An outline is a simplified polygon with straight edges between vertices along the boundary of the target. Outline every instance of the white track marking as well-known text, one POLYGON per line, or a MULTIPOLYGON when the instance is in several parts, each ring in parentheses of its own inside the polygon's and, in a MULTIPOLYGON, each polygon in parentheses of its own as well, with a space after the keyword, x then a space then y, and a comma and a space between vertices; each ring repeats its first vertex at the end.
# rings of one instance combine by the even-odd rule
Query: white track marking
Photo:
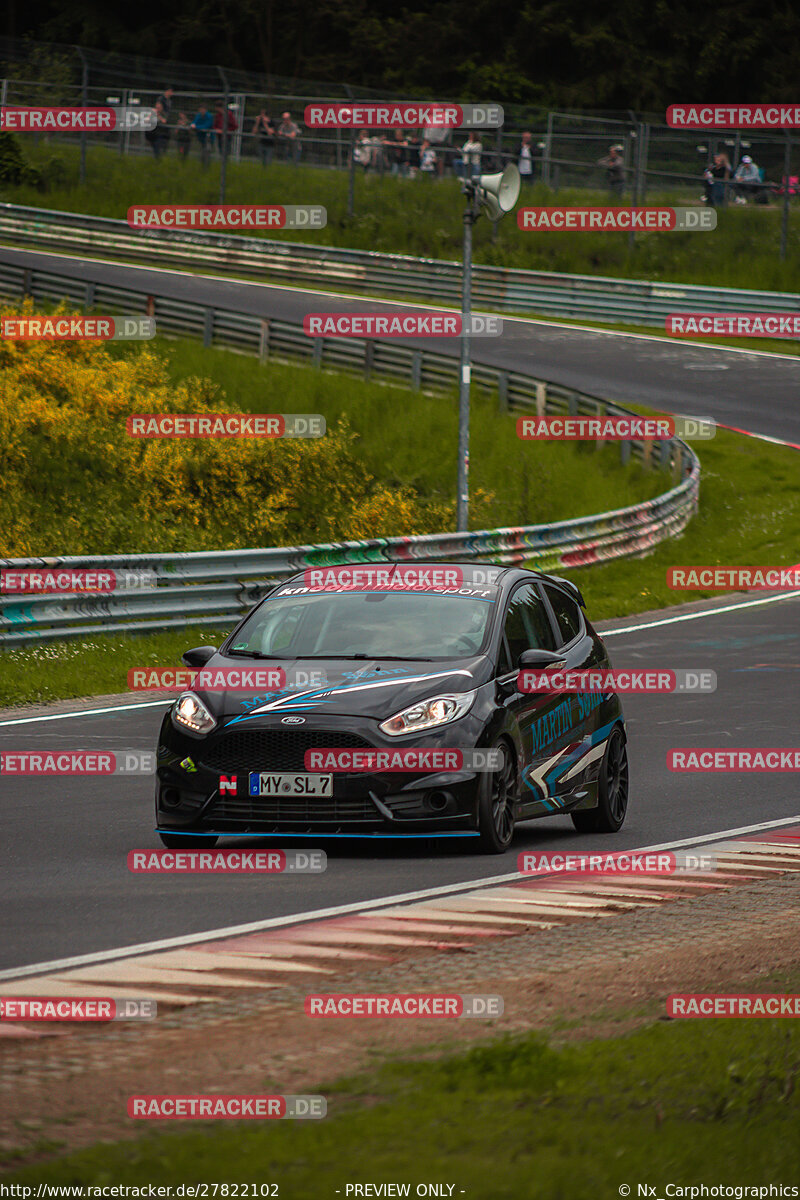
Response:
MULTIPOLYGON (((252 933, 365 912, 437 897, 467 893, 509 882, 517 882, 534 876, 514 872, 506 874, 368 900, 227 927, 109 950, 94 952, 69 958, 0 971, 0 981, 23 978, 86 965, 104 963, 165 950, 246 935, 252 933)), ((703 845, 764 830, 800 823, 800 814, 791 817, 680 839, 666 843, 630 849, 627 853, 648 854, 689 846, 703 845)))
POLYGON ((636 632, 640 630, 695 620, 707 617, 779 602, 800 597, 800 591, 794 591, 764 598, 745 601, 712 609, 686 614, 678 614, 673 616, 652 621, 646 621, 639 624, 608 630, 597 630, 604 641, 607 637, 636 632))
POLYGON ((163 701, 155 701, 135 704, 114 706, 103 708, 80 710, 56 714, 19 718, 0 722, 0 727, 49 721, 86 716, 101 715, 111 713, 129 711, 174 703, 174 698, 163 701))

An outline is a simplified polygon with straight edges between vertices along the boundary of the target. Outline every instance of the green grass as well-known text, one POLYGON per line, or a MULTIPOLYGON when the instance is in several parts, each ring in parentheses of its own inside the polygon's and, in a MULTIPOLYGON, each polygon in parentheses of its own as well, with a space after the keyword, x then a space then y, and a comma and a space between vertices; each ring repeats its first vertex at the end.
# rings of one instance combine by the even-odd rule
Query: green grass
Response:
MULTIPOLYGON (((223 350, 205 349, 192 340, 159 343, 169 363, 169 374, 176 382, 193 375, 213 378, 242 412, 322 412, 331 428, 341 416, 357 436, 357 452, 366 472, 385 484, 410 486, 427 499, 451 500, 455 493, 458 421, 457 394, 430 396, 394 386, 369 383, 350 375, 274 363, 261 366, 251 357, 223 350)), ((598 452, 593 444, 521 442, 517 437, 515 419, 498 414, 497 399, 473 388, 470 421, 470 486, 473 493, 490 493, 495 500, 478 505, 483 528, 554 521, 633 504, 666 491, 670 483, 669 474, 620 465, 618 446, 609 444, 598 452)), ((309 528, 308 540, 317 540, 309 528)))
MULTIPOLYGON (((281 1198, 333 1196, 348 1183, 387 1182, 417 1183, 447 1182, 474 1200, 513 1200, 533 1195, 539 1200, 578 1200, 617 1196, 620 1185, 655 1185, 659 1196, 667 1183, 721 1185, 791 1183, 800 1167, 800 1090, 796 1086, 800 1060, 800 1028, 790 1020, 656 1022, 626 1035, 557 1047, 537 1035, 498 1039, 471 1050, 424 1063, 391 1063, 360 1077, 315 1089, 328 1097, 328 1117, 318 1122, 178 1124, 168 1134, 142 1129, 136 1143, 103 1144, 50 1163, 18 1170, 7 1179, 18 1183, 123 1184, 241 1181, 278 1184, 281 1198)), ((280 1083, 269 1070, 248 1080, 248 1091, 280 1091, 280 1083)))
POLYGON ((584 592, 591 619, 602 620, 700 599, 713 593, 672 591, 666 587, 666 568, 676 565, 792 565, 800 562, 800 452, 719 429, 714 440, 693 443, 702 467, 699 512, 682 536, 660 544, 648 557, 614 562, 561 573, 575 580, 584 592))
MULTIPOLYGON (((87 640, 64 641, 0 651, 0 708, 29 704, 46 704, 57 700, 96 695, 122 694, 128 691, 127 677, 129 669, 142 667, 164 668, 181 666, 180 655, 190 647, 207 644, 219 645, 232 627, 232 622, 230 627, 217 630, 202 626, 138 636, 113 636, 87 640)), ((156 699, 156 694, 131 693, 131 701, 156 699)))
MULTIPOLYGON (((475 230, 475 262, 540 270, 774 290, 796 291, 800 260, 800 220, 793 210, 786 262, 778 259, 780 205, 765 207, 735 206, 719 213, 718 230, 707 234, 671 233, 638 235, 634 252, 629 251, 627 234, 536 234, 520 232, 513 216, 500 222, 496 242, 492 244, 490 223, 481 220, 475 230)), ((460 259, 462 200, 457 179, 436 181, 370 176, 356 178, 355 217, 347 218, 347 172, 276 164, 265 170, 253 160, 229 164, 226 200, 232 203, 323 203, 329 212, 327 228, 305 236, 294 230, 270 234, 280 239, 450 259, 460 259)), ((123 157, 111 150, 90 146, 87 155, 87 181, 77 185, 77 148, 25 144, 26 152, 51 183, 45 194, 29 186, 2 186, 0 200, 59 210, 83 212, 123 219, 132 203, 217 202, 219 195, 219 162, 203 172, 197 159, 180 163, 173 154, 159 162, 146 157, 123 157)), ((523 194, 520 204, 585 204, 609 202, 606 192, 564 188, 555 195, 538 184, 523 194)), ((680 196, 651 194, 647 203, 695 203, 703 190, 699 183, 680 196)))

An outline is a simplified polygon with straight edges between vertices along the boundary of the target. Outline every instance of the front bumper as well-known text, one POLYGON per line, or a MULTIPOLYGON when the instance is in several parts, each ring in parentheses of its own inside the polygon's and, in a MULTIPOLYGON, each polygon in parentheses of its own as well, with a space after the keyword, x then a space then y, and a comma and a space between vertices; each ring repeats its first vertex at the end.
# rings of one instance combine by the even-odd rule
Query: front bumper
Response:
POLYGON ((278 716, 221 728, 202 739, 176 729, 168 713, 163 721, 158 749, 156 776, 156 824, 158 831, 184 834, 232 836, 282 834, 301 836, 395 836, 468 835, 477 831, 478 774, 467 771, 430 774, 384 773, 334 773, 331 797, 295 796, 262 797, 249 795, 250 772, 305 773, 303 754, 310 748, 342 747, 384 749, 411 748, 469 748, 481 746, 482 724, 470 714, 449 726, 415 738, 387 739, 379 732, 376 721, 358 717, 309 719, 300 731, 282 725, 278 716))

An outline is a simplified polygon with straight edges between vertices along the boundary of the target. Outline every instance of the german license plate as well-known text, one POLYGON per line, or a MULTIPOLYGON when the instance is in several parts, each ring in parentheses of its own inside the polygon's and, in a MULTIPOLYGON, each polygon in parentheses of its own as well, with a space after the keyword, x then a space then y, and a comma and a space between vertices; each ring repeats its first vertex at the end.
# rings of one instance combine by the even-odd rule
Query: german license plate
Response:
POLYGON ((276 797, 283 796, 332 796, 332 774, 270 773, 249 773, 249 795, 256 796, 276 797))

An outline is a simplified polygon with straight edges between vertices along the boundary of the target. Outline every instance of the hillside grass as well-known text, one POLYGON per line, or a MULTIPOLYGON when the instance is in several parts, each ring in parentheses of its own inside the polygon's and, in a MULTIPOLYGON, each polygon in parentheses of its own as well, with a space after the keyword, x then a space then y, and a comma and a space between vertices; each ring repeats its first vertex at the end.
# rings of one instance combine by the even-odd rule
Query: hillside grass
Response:
MULTIPOLYGON (((513 215, 500 222, 494 242, 490 222, 481 219, 475 228, 475 262, 536 270, 796 292, 800 275, 800 213, 793 207, 786 262, 779 261, 780 204, 768 206, 733 206, 720 212, 717 230, 705 233, 677 232, 638 234, 632 252, 626 233, 522 233, 513 215)), ((228 163, 226 203, 324 204, 328 213, 327 227, 304 236, 297 229, 270 233, 275 239, 460 260, 463 203, 458 179, 433 180, 357 174, 354 217, 347 217, 348 172, 276 163, 265 169, 251 159, 228 163)), ((48 188, 44 193, 29 185, 0 185, 0 201, 125 219, 130 205, 187 202, 216 203, 219 198, 219 159, 204 172, 197 157, 180 162, 174 152, 157 161, 142 155, 123 157, 111 149, 88 146, 86 184, 78 184, 78 148, 24 142, 29 161, 42 171, 48 188)), ((551 191, 536 184, 523 191, 519 204, 575 204, 610 203, 607 193, 592 188, 551 191)), ((698 204, 703 185, 699 182, 683 194, 650 192, 647 203, 698 204)))

